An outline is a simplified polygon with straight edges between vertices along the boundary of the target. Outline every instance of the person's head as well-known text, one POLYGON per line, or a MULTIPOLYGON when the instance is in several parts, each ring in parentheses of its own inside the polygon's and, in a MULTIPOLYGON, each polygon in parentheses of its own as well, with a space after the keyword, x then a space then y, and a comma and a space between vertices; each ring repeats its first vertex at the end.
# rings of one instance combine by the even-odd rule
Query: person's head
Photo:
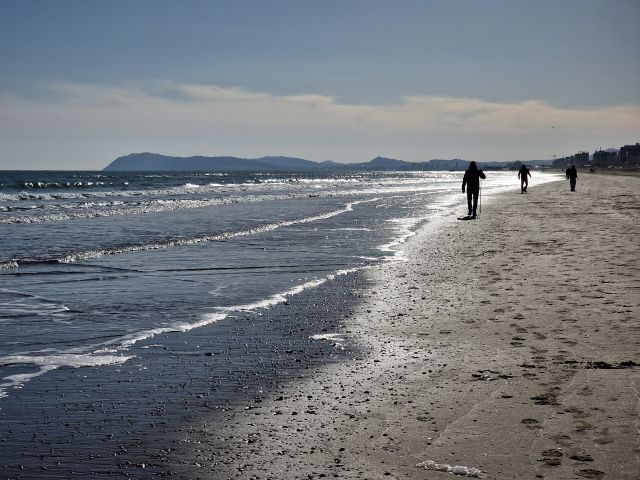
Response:
POLYGON ((471 161, 469 165, 469 170, 477 170, 477 166, 475 161, 471 161))

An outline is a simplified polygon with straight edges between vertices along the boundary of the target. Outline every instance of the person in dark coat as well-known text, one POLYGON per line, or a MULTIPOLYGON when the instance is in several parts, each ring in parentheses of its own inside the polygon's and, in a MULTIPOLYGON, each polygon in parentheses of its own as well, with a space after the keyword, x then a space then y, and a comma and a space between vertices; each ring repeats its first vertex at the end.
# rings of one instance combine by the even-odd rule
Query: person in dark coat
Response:
POLYGON ((521 193, 525 193, 527 192, 528 182, 528 177, 531 177, 531 174, 528 168, 523 164, 520 169, 518 173, 518 178, 520 178, 521 184, 521 193))
POLYGON ((462 184, 462 192, 465 193, 465 186, 466 190, 468 203, 468 215, 473 218, 476 218, 476 213, 480 188, 480 179, 485 179, 486 177, 482 170, 478 169, 475 162, 471 161, 468 169, 465 171, 462 184))
POLYGON ((572 165, 567 171, 567 175, 570 181, 570 185, 571 191, 575 191, 576 183, 578 177, 577 172, 575 165, 572 165))

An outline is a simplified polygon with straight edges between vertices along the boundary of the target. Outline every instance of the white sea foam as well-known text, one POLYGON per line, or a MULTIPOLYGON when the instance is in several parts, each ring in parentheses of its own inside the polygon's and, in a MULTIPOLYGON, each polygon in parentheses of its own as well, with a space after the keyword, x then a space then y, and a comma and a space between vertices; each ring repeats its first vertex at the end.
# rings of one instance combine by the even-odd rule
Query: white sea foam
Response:
POLYGON ((17 261, 13 259, 9 260, 0 261, 0 270, 7 269, 18 268, 18 266, 19 266, 17 261))
MULTIPOLYGON (((199 321, 189 323, 184 322, 137 332, 107 341, 102 345, 112 346, 116 345, 116 352, 120 349, 127 349, 136 343, 166 333, 182 333, 217 322, 225 318, 228 314, 216 312, 204 315, 199 321)), ((98 350, 97 353, 108 351, 114 351, 109 348, 98 350)))
POLYGON ((324 334, 315 334, 309 337, 312 339, 317 340, 328 340, 338 342, 343 342, 344 340, 344 336, 343 334, 333 333, 328 333, 324 334))
POLYGON ((63 353, 44 355, 13 355, 0 357, 0 365, 24 364, 28 364, 58 368, 63 366, 76 367, 97 366, 123 363, 133 357, 127 356, 113 355, 77 354, 63 353))
POLYGON ((344 228, 337 228, 332 230, 341 231, 371 231, 371 229, 369 228, 359 228, 348 227, 344 228))
POLYGON ((351 269, 344 269, 328 275, 322 278, 312 280, 296 286, 288 290, 273 295, 265 299, 246 304, 226 307, 220 307, 221 311, 233 312, 238 311, 252 311, 260 309, 266 309, 278 304, 287 302, 289 296, 290 297, 296 295, 308 289, 316 287, 330 280, 334 279, 338 276, 344 275, 360 270, 357 268, 353 268, 351 269))
POLYGON ((418 217, 396 218, 387 221, 394 225, 394 229, 397 233, 396 237, 390 242, 379 246, 378 249, 384 252, 394 253, 391 259, 396 260, 404 260, 404 251, 398 248, 401 245, 406 242, 408 238, 416 234, 414 229, 422 222, 426 221, 430 217, 427 215, 418 217))
POLYGON ((50 365, 46 365, 39 368, 37 371, 28 373, 11 375, 8 376, 3 379, 3 383, 0 383, 0 399, 7 397, 7 391, 11 388, 20 388, 28 381, 58 367, 50 365))
POLYGON ((344 350, 344 344, 346 339, 344 334, 336 333, 328 333, 324 334, 317 334, 310 336, 311 339, 316 340, 322 340, 332 342, 334 346, 340 349, 344 350))
POLYGON ((91 367, 124 363, 132 357, 120 355, 68 354, 56 354, 36 356, 28 355, 15 355, 0 357, 0 366, 17 365, 15 364, 33 365, 39 367, 36 371, 17 374, 6 376, 0 384, 0 398, 6 397, 9 389, 21 388, 26 382, 47 372, 64 366, 77 368, 84 367, 91 367))

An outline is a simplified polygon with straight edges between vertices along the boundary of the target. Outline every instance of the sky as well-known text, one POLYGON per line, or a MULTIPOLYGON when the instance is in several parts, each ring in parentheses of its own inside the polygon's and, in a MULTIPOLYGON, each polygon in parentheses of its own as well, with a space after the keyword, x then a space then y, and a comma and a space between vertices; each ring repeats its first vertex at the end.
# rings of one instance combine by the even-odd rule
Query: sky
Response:
POLYGON ((363 162, 380 155, 410 161, 453 158, 481 161, 551 159, 584 150, 617 147, 640 140, 640 0, 226 0, 109 0, 0 0, 0 169, 101 169, 117 157, 138 151, 180 156, 229 155, 250 158, 272 155, 294 156, 317 161, 363 162))

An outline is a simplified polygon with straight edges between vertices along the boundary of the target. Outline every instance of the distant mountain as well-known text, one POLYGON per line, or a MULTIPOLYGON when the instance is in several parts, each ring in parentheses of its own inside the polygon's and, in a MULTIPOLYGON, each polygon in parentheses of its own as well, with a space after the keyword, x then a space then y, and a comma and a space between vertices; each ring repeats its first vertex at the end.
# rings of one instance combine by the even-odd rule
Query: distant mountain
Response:
MULTIPOLYGON (((327 170, 406 171, 452 170, 466 170, 469 161, 459 159, 443 160, 435 159, 424 162, 411 162, 383 157, 377 157, 368 162, 347 164, 330 161, 316 162, 294 157, 276 156, 267 156, 255 159, 250 159, 228 156, 207 157, 205 156, 177 157, 145 152, 131 154, 118 158, 105 167, 104 171, 238 171, 242 172, 251 171, 294 171, 327 170)), ((523 162, 515 161, 513 162, 478 162, 479 167, 487 169, 518 169, 523 162)), ((535 160, 524 162, 531 167, 551 164, 550 160, 535 160)))
POLYGON ((153 153, 140 153, 136 154, 132 154, 117 158, 102 170, 107 171, 147 171, 162 170, 171 157, 153 153))
POLYGON ((376 157, 369 162, 360 164, 357 164, 362 168, 368 169, 385 170, 403 170, 420 168, 424 166, 424 162, 418 163, 414 163, 390 158, 382 157, 376 157))
POLYGON ((302 159, 289 157, 264 157, 257 159, 248 159, 230 156, 208 157, 203 156, 181 157, 166 156, 158 154, 145 152, 130 154, 116 159, 103 170, 108 171, 255 171, 306 170, 323 168, 318 163, 302 159))

